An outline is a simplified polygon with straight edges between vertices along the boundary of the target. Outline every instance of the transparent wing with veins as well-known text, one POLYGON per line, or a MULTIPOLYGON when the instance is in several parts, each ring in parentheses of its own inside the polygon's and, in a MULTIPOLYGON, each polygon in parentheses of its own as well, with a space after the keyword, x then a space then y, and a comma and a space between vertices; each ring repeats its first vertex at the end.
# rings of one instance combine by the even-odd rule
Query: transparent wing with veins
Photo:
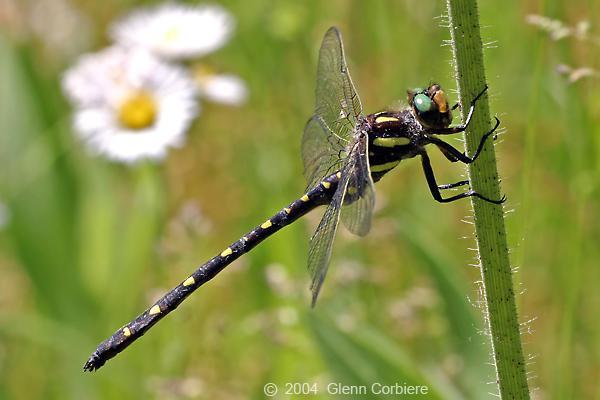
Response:
POLYGON ((371 177, 368 159, 368 138, 366 133, 359 133, 355 147, 350 156, 346 172, 349 176, 343 205, 341 213, 341 219, 345 227, 351 232, 359 236, 364 236, 369 232, 375 203, 375 197, 374 184, 371 177))
POLYGON ((374 201, 374 191, 368 160, 368 137, 364 127, 364 118, 361 104, 349 74, 345 60, 341 36, 337 28, 331 28, 324 37, 319 56, 315 112, 306 125, 302 143, 302 152, 308 189, 314 187, 325 177, 337 171, 341 173, 337 188, 310 242, 308 261, 308 266, 311 276, 312 305, 314 306, 327 273, 333 247, 333 243, 340 219, 351 232, 363 236, 370 230, 374 201))
POLYGON ((304 173, 307 183, 307 188, 311 188, 327 175, 341 169, 348 156, 349 149, 356 140, 353 136, 355 127, 363 117, 361 103, 353 84, 346 64, 341 35, 337 28, 333 27, 327 31, 320 48, 317 75, 316 100, 315 111, 305 128, 302 143, 302 154, 304 165, 304 173))
POLYGON ((308 266, 311 277, 312 304, 315 305, 320 290, 327 273, 330 258, 332 253, 333 243, 341 215, 344 225, 353 233, 364 236, 370 229, 375 197, 374 190, 368 167, 367 148, 368 144, 366 134, 362 134, 359 138, 348 157, 348 161, 341 171, 341 177, 337 189, 320 222, 310 242, 308 261, 308 266))
MULTIPOLYGON (((315 232, 310 241, 308 260, 308 267, 311 277, 312 307, 315 305, 321 288, 326 276, 332 252, 334 238, 339 224, 340 214, 350 175, 346 174, 342 170, 342 177, 338 184, 337 189, 320 222, 315 232)), ((347 163, 346 168, 351 166, 347 163)))

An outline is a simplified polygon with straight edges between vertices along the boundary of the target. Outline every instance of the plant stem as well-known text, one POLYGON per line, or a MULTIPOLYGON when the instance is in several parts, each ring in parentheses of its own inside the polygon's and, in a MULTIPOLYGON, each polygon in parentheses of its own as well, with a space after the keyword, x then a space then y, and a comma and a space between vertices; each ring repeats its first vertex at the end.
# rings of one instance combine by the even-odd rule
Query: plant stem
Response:
MULTIPOLYGON (((483 285, 484 309, 492 346, 499 390, 502 399, 529 399, 529 393, 513 287, 502 207, 472 197, 475 223, 475 230, 483 285)), ((482 45, 476 0, 448 0, 447 4, 450 24, 455 69, 463 115, 469 108, 470 102, 486 85, 482 45)), ((492 199, 497 199, 501 197, 494 147, 489 141, 477 161, 469 166, 469 178, 472 189, 492 199)), ((482 135, 491 129, 488 99, 486 95, 477 102, 477 107, 466 135, 466 147, 469 154, 473 154, 482 135)))

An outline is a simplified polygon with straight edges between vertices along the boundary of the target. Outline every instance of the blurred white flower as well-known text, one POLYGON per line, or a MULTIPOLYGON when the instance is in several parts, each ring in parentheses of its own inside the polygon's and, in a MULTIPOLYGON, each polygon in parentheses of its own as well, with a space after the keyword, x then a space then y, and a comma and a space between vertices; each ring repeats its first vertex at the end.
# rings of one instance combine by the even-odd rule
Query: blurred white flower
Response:
POLYGON ((197 89, 191 76, 183 69, 160 60, 144 50, 136 49, 125 49, 116 45, 96 53, 83 56, 78 63, 66 72, 63 78, 63 89, 75 107, 74 127, 76 132, 93 152, 113 160, 130 163, 145 159, 160 159, 165 156, 169 147, 176 147, 183 144, 187 129, 198 111, 197 98, 197 89))
POLYGON ((91 38, 91 24, 87 17, 74 6, 70 0, 37 0, 29 2, 28 23, 32 31, 54 56, 57 52, 64 56, 69 56, 80 53, 88 44, 91 38))
POLYGON ((277 316, 281 324, 289 326, 297 324, 299 319, 298 314, 295 308, 287 306, 289 307, 282 307, 277 310, 277 316))
POLYGON ((110 30, 111 36, 118 44, 130 47, 141 47, 163 57, 171 59, 182 59, 196 57, 209 53, 221 47, 227 42, 231 35, 234 23, 233 19, 228 12, 218 5, 184 5, 173 3, 167 3, 162 5, 136 10, 115 23, 110 30))
POLYGON ((227 74, 217 74, 211 73, 205 68, 201 66, 194 69, 193 74, 195 80, 198 86, 200 96, 210 101, 230 105, 241 105, 246 101, 248 94, 247 88, 243 80, 235 75, 227 74))

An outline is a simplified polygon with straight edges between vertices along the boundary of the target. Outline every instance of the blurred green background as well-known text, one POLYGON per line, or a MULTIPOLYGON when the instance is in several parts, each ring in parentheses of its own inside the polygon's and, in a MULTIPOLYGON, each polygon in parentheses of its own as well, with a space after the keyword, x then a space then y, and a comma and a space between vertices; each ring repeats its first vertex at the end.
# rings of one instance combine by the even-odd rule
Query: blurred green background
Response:
MULTIPOLYGON (((494 375, 480 307, 480 290, 469 200, 441 206, 431 198, 418 162, 405 162, 377 185, 377 210, 372 231, 364 240, 339 230, 330 271, 317 307, 310 310, 306 264, 308 240, 321 215, 319 211, 290 226, 226 269, 144 337, 95 374, 83 374, 81 367, 96 345, 228 244, 299 195, 304 187, 299 145, 304 123, 312 112, 318 45, 328 26, 337 25, 344 35, 351 71, 366 112, 376 112, 404 99, 406 88, 438 81, 448 89, 455 89, 443 2, 386 1, 222 1, 238 22, 235 34, 227 46, 201 61, 244 78, 250 89, 250 100, 240 108, 205 103, 184 148, 170 152, 164 163, 123 166, 88 154, 69 128, 71 111, 60 90, 60 75, 82 53, 107 45, 106 25, 143 2, 109 0, 35 1, 2 0, 0 12, 0 399, 178 399, 195 398, 228 399, 264 398, 263 385, 271 381, 280 387, 278 398, 285 398, 285 383, 318 383, 320 393, 310 398, 330 398, 325 389, 332 382, 356 385, 378 382, 428 385, 430 398, 451 399, 495 398, 494 375), (67 6, 77 17, 66 21, 33 10, 41 3, 67 6)), ((555 71, 556 64, 600 68, 599 41, 568 37, 558 41, 525 22, 528 13, 547 15, 571 26, 585 19, 599 35, 600 1, 513 1, 480 3, 492 111, 500 117, 505 132, 496 143, 503 190, 508 196, 506 219, 531 389, 535 399, 600 399, 599 268, 600 97, 597 75, 572 82, 555 71)), ((439 182, 455 182, 465 171, 431 151, 439 182)))

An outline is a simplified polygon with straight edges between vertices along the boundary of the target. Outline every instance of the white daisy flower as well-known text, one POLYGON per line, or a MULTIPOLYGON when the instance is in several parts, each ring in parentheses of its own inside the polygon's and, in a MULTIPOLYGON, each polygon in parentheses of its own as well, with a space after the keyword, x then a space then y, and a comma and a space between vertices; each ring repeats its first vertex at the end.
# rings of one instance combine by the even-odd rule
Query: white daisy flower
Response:
POLYGON ((130 163, 145 159, 160 159, 165 156, 169 147, 177 147, 184 143, 186 130, 198 112, 197 91, 194 81, 184 69, 161 61, 146 51, 127 49, 120 47, 110 47, 97 53, 83 56, 77 64, 66 72, 63 78, 63 87, 66 94, 75 106, 74 127, 76 132, 84 141, 92 152, 103 155, 110 159, 130 163))
POLYGON ((141 47, 163 57, 171 59, 180 59, 196 57, 209 53, 223 46, 229 39, 233 29, 234 21, 230 14, 220 6, 212 5, 184 5, 173 3, 166 4, 134 11, 115 23, 110 30, 111 37, 119 44, 130 47, 141 47))
POLYGON ((243 80, 235 75, 227 74, 217 74, 205 66, 199 65, 193 69, 193 76, 196 82, 200 96, 210 101, 234 106, 243 104, 246 100, 248 95, 248 90, 243 80))

